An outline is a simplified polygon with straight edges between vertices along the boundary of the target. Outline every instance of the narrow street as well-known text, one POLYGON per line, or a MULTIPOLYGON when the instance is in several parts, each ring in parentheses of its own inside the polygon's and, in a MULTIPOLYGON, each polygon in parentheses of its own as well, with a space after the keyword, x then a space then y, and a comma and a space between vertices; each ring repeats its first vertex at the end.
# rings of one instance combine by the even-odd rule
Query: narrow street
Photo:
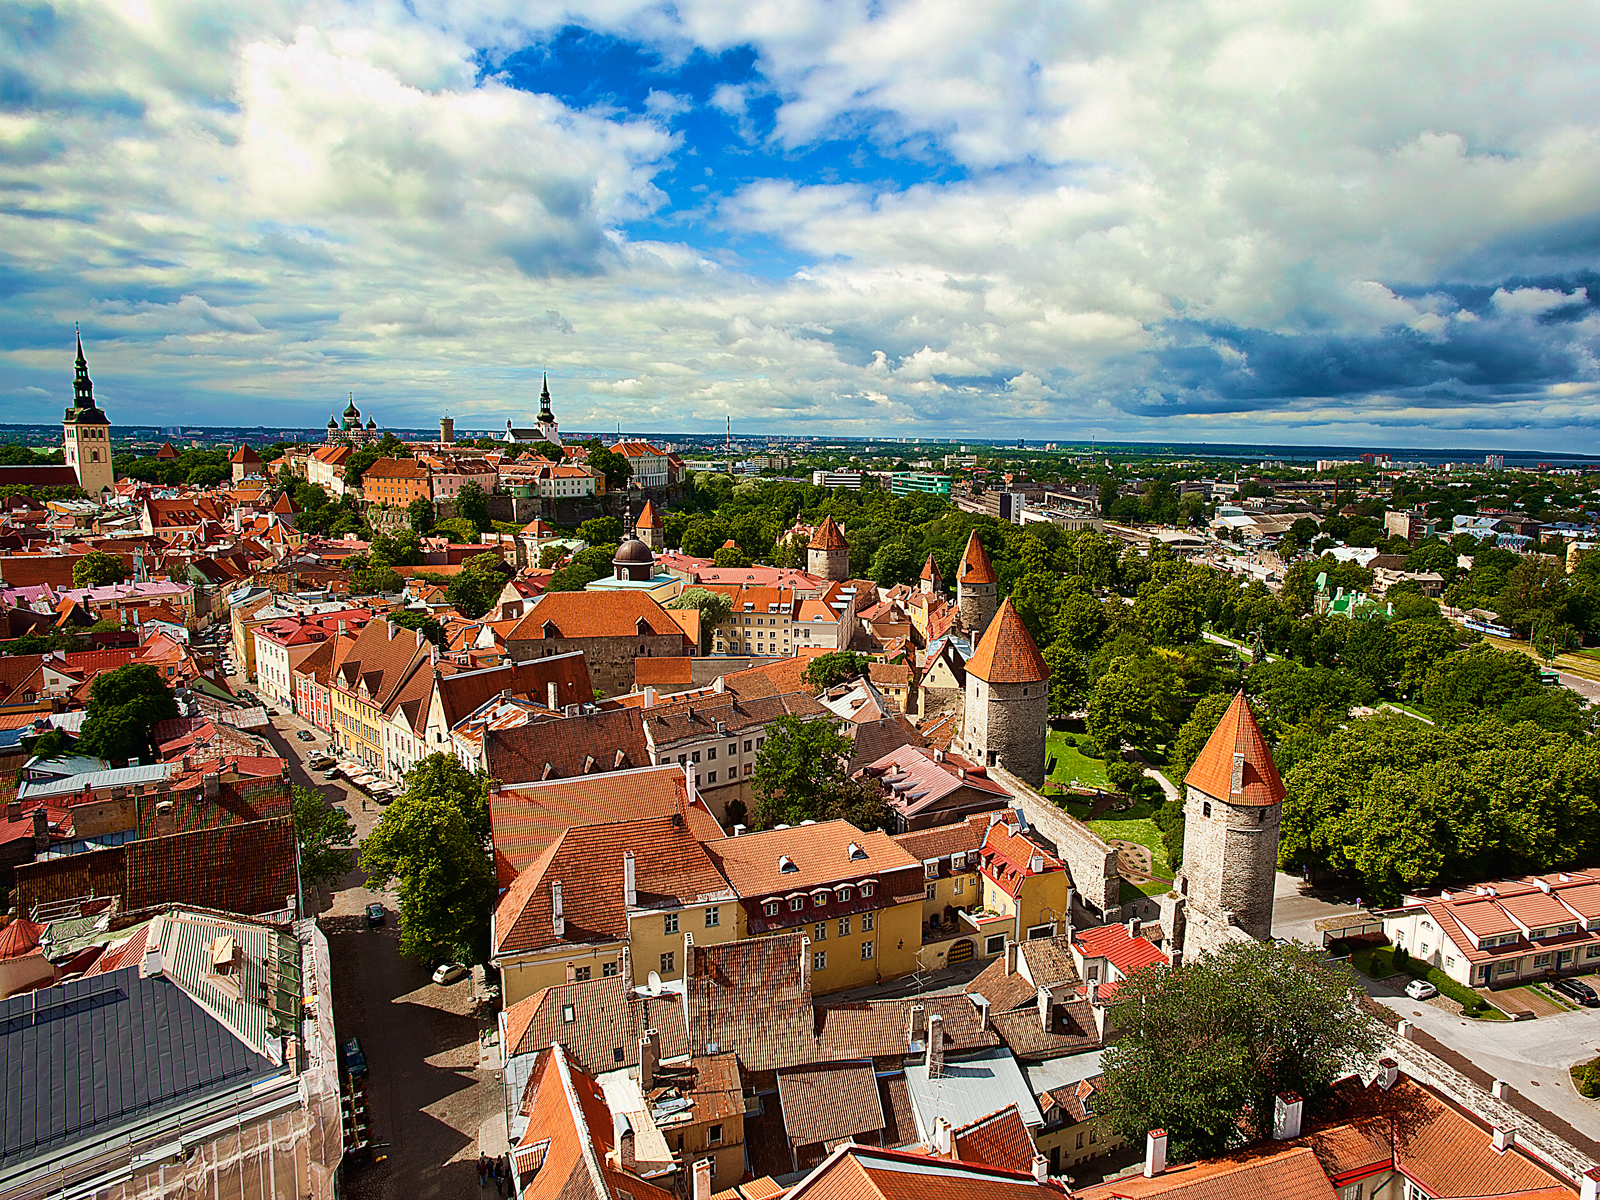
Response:
MULTIPOLYGON (((336 1026, 340 1043, 359 1037, 368 1065, 367 1090, 375 1144, 373 1164, 346 1170, 345 1193, 358 1200, 431 1200, 436 1197, 481 1197, 476 1172, 480 1133, 488 1129, 491 1153, 504 1145, 499 1071, 481 1068, 471 978, 442 987, 432 983, 425 965, 399 954, 398 908, 395 893, 371 890, 358 866, 333 888, 307 895, 307 907, 317 911, 330 945, 336 1026), (372 902, 384 905, 385 923, 369 929, 364 910, 372 902)), ((266 735, 289 764, 292 782, 316 790, 351 816, 360 839, 371 833, 383 810, 371 799, 363 810, 361 793, 305 769, 304 759, 327 746, 326 735, 282 709, 266 735), (309 743, 294 737, 302 728, 315 735, 309 743)))

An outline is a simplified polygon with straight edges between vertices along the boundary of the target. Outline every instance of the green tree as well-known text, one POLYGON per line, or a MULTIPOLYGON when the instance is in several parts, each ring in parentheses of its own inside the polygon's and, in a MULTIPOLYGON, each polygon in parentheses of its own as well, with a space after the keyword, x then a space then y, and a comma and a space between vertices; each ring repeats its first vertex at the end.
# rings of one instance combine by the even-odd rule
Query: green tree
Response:
POLYGON ((474 481, 469 481, 461 487, 455 498, 455 510, 458 517, 463 518, 472 524, 475 532, 485 532, 491 528, 487 496, 482 487, 474 481))
POLYGON ((829 805, 845 793, 848 782, 843 769, 852 752, 853 743, 840 732, 831 718, 823 717, 808 720, 785 714, 769 724, 766 742, 758 753, 752 777, 756 823, 762 828, 823 818, 829 805))
POLYGON ((1512 700, 1538 695, 1542 691, 1537 664, 1529 656, 1513 651, 1499 651, 1484 642, 1464 651, 1459 651, 1435 662, 1429 671, 1423 691, 1423 705, 1437 718, 1448 721, 1466 720, 1490 712, 1495 712, 1512 700))
POLYGON ((329 804, 319 792, 294 784, 291 793, 291 804, 300 857, 300 871, 303 880, 310 884, 335 883, 354 868, 355 851, 351 848, 356 836, 355 824, 343 810, 329 804))
POLYGON ((565 544, 558 542, 551 542, 540 548, 538 563, 539 569, 554 569, 568 553, 568 548, 565 544))
POLYGON ((368 557, 373 566, 419 566, 424 564, 424 556, 416 533, 408 527, 393 534, 381 534, 372 539, 368 557))
POLYGON ((147 757, 154 754, 153 730, 159 721, 180 716, 176 700, 156 667, 148 663, 130 663, 96 676, 91 684, 86 716, 78 742, 79 752, 115 762, 147 757))
POLYGON ((705 588, 693 587, 686 589, 677 597, 664 606, 671 609, 694 609, 700 612, 702 636, 727 620, 732 608, 732 600, 726 593, 711 591, 705 588))
POLYGON ((1041 653, 1049 672, 1049 713, 1053 716, 1067 716, 1082 709, 1088 702, 1088 674, 1084 655, 1059 641, 1046 647, 1041 653))
POLYGON ((95 550, 81 556, 72 569, 73 584, 80 588, 104 586, 121 582, 126 578, 126 569, 122 560, 115 555, 95 550))
POLYGON ((469 828, 482 846, 487 847, 491 836, 489 811, 490 779, 485 773, 467 770, 453 754, 433 753, 420 760, 405 776, 405 795, 415 798, 433 797, 446 799, 464 815, 469 828))
POLYGON ((442 625, 428 613, 409 609, 398 609, 386 614, 385 619, 397 627, 414 631, 420 630, 428 640, 441 649, 446 647, 445 635, 442 625))
POLYGON ((883 543, 872 557, 869 575, 881 587, 890 587, 900 584, 909 583, 918 578, 925 556, 917 548, 902 541, 891 541, 883 543))
POLYGON ((352 595, 394 595, 405 587, 405 578, 388 565, 374 565, 364 560, 360 565, 349 564, 351 572, 350 591, 352 595))
POLYGON ((584 521, 577 529, 577 537, 589 546, 618 545, 622 539, 624 532, 622 522, 616 517, 605 516, 584 521))
POLYGON ((718 548, 713 555, 713 562, 716 567, 734 569, 752 566, 751 558, 736 546, 724 546, 718 548))
POLYGON ((1381 1043, 1381 1031, 1361 1003, 1363 995, 1348 972, 1323 966, 1321 953, 1297 943, 1233 943, 1180 969, 1145 968, 1120 984, 1107 1014, 1120 1039, 1104 1052, 1105 1084, 1098 1107, 1119 1134, 1132 1143, 1156 1126, 1167 1130, 1170 1157, 1179 1161, 1218 1155, 1249 1141, 1271 1136, 1276 1094, 1292 1090, 1304 1099, 1307 1124, 1330 1108, 1333 1083, 1348 1074, 1350 1063, 1371 1058, 1381 1043))
POLYGON ((548 591, 581 591, 592 581, 609 576, 613 573, 613 558, 618 548, 617 544, 587 548, 574 555, 568 563, 555 571, 551 578, 548 591))
POLYGON ((1179 683, 1171 669, 1171 660, 1151 655, 1115 659, 1096 682, 1087 709, 1086 731, 1092 743, 1110 758, 1124 745, 1151 746, 1166 739, 1182 707, 1179 683))
POLYGON ((433 503, 425 497, 417 497, 407 507, 408 520, 411 528, 419 537, 429 535, 434 528, 436 516, 433 503))
POLYGON ((607 490, 613 491, 623 488, 633 476, 633 469, 625 457, 606 448, 596 439, 592 439, 588 444, 590 448, 585 458, 585 465, 599 471, 604 475, 607 490))
POLYGON ((361 863, 373 888, 397 887, 400 896, 401 952, 422 960, 444 952, 470 964, 487 959, 489 914, 495 891, 495 877, 480 836, 474 833, 468 817, 448 796, 408 791, 387 808, 373 831, 361 845, 361 863))
POLYGON ((496 554, 486 553, 468 559, 461 571, 452 578, 446 589, 446 597, 457 612, 471 619, 480 618, 495 606, 505 585, 505 576, 502 562, 496 554))
POLYGON ((452 544, 471 544, 477 541, 478 532, 472 522, 462 517, 455 517, 435 522, 432 535, 447 537, 452 544))
POLYGON ((848 651, 834 651, 813 657, 803 673, 803 680, 810 688, 819 693, 839 684, 859 677, 868 673, 871 661, 867 656, 848 651))

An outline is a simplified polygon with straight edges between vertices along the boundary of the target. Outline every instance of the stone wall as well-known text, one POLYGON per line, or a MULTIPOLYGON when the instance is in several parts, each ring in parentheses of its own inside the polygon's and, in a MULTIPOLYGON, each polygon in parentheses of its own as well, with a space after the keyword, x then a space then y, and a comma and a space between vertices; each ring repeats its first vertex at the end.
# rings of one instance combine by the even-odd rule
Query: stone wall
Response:
POLYGON ((843 581, 849 577, 849 554, 847 549, 830 551, 807 549, 807 570, 811 574, 830 581, 843 581))
POLYGON ((631 693, 634 682, 634 661, 636 657, 686 657, 690 652, 687 640, 682 634, 650 634, 643 636, 507 640, 507 653, 513 661, 521 662, 577 651, 583 652, 596 693, 613 696, 631 693))
POLYGON ((1087 913, 1074 915, 1074 924, 1097 924, 1114 918, 1120 908, 1120 879, 1116 852, 1087 826, 1056 806, 1032 787, 1003 768, 996 768, 990 774, 1010 792, 1035 832, 1068 866, 1076 896, 1094 907, 1087 913))
POLYGON ((1045 780, 1045 740, 1048 711, 1048 685, 1044 683, 1021 685, 991 685, 969 673, 965 716, 966 726, 964 740, 974 761, 982 765, 1001 766, 1033 787, 1041 787, 1045 780))
POLYGON ((974 585, 958 584, 958 605, 963 627, 968 633, 974 647, 997 611, 997 585, 990 584, 974 585))
POLYGON ((365 520, 375 533, 392 535, 402 529, 409 528, 409 514, 405 508, 382 507, 377 505, 369 505, 364 512, 365 520))
POLYGON ((1187 898, 1191 932, 1203 915, 1220 926, 1234 925, 1256 939, 1270 938, 1274 901, 1281 806, 1234 806, 1190 786, 1186 796, 1184 854, 1179 886, 1187 898))

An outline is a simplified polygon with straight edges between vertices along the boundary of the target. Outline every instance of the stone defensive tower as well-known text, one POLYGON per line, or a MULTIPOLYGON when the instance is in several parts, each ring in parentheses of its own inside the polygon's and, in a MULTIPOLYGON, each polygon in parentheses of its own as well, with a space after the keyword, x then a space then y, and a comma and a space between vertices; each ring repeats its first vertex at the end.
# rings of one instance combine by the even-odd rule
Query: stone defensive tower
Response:
POLYGON ((658 554, 664 549, 664 523, 654 508, 653 503, 647 499, 634 526, 634 537, 658 554))
POLYGON ((933 554, 930 552, 919 579, 920 590, 923 594, 934 595, 942 591, 943 583, 941 575, 933 554))
POLYGON ((1263 736, 1241 690, 1184 779, 1186 789, 1184 853, 1176 890, 1185 898, 1186 926, 1183 944, 1184 960, 1191 961, 1242 935, 1263 941, 1271 936, 1282 802, 1285 790, 1263 736))
POLYGON ((997 594, 997 576, 987 553, 974 530, 970 535, 959 566, 957 580, 957 602, 963 626, 975 644, 981 637, 996 614, 997 594))
POLYGON ((849 548, 842 530, 831 516, 826 516, 813 535, 807 547, 807 569, 810 574, 832 582, 845 581, 849 576, 849 548))
POLYGON ((112 428, 108 416, 97 406, 79 333, 75 361, 74 404, 65 410, 63 421, 64 463, 74 470, 80 486, 90 498, 97 499, 112 489, 115 479, 112 457, 112 428))
POLYGON ((1042 787, 1045 777, 1045 748, 1050 672, 1024 623, 1008 596, 966 665, 967 680, 964 720, 964 755, 981 766, 999 766, 1033 787, 1042 787))

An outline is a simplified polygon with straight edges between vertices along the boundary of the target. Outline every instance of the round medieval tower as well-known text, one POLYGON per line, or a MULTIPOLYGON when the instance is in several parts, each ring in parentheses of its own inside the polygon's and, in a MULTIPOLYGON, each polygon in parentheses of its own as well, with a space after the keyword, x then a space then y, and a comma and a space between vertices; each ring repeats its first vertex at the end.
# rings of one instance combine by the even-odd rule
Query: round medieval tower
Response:
POLYGON ((807 547, 807 569, 810 574, 831 582, 840 582, 849 578, 849 548, 842 530, 831 516, 825 516, 823 521, 817 528, 807 547))
POLYGON ((1185 777, 1186 790, 1184 852, 1177 888, 1186 900, 1187 918, 1183 957, 1188 960, 1212 951, 1240 930, 1259 941, 1271 937, 1282 801, 1286 793, 1266 743, 1241 690, 1185 777))
POLYGON ((1025 624, 1008 596, 966 665, 966 694, 964 720, 964 753, 973 762, 983 767, 999 766, 1034 788, 1042 787, 1045 777, 1045 750, 1050 672, 1025 624))
POLYGON ((997 595, 997 576, 987 553, 974 530, 970 535, 959 565, 957 580, 957 602, 963 626, 974 645, 981 638, 996 613, 997 595))

